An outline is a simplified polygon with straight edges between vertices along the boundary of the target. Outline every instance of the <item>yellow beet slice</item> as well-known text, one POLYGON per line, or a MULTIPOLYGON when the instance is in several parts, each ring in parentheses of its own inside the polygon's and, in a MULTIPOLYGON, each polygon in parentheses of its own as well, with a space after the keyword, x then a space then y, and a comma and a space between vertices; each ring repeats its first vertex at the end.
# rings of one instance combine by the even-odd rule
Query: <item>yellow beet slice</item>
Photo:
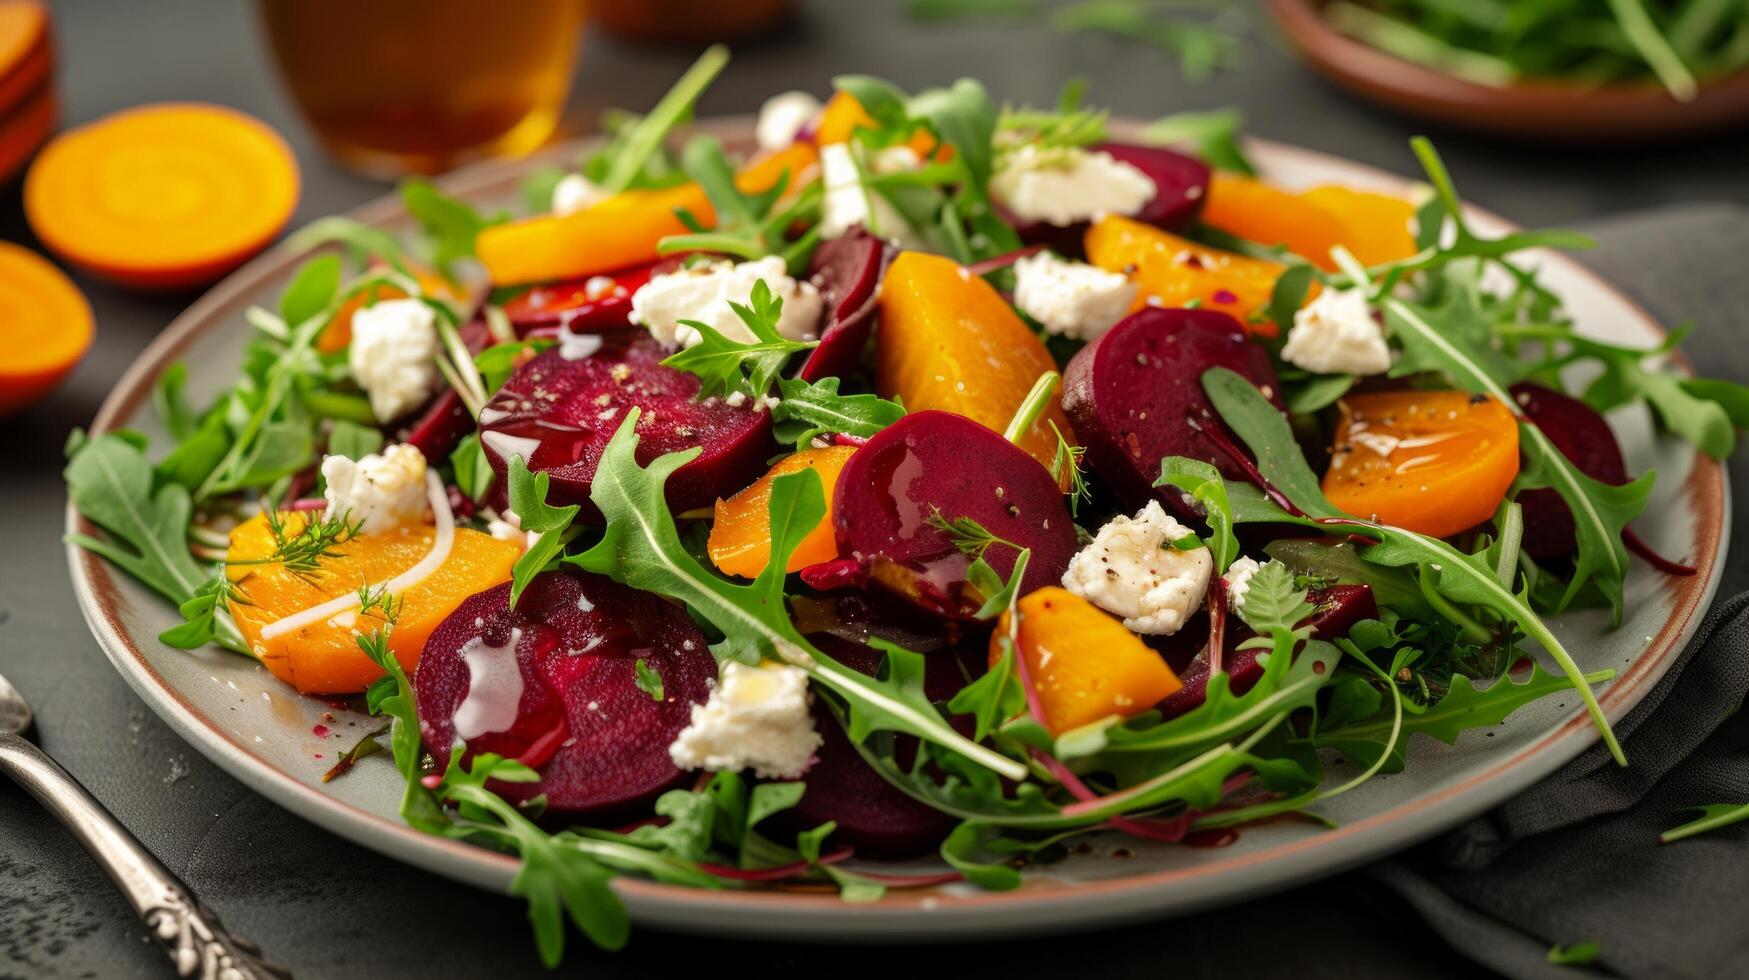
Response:
MULTIPOLYGON (((322 560, 319 571, 302 577, 278 564, 231 564, 230 573, 247 604, 234 601, 228 606, 249 648, 275 675, 305 694, 346 694, 360 692, 383 673, 356 645, 356 635, 374 630, 381 624, 375 617, 349 614, 262 640, 262 629, 275 621, 359 589, 362 584, 379 584, 417 564, 430 550, 436 532, 431 526, 419 526, 360 536, 335 547, 343 555, 322 560)), ((457 528, 452 552, 435 572, 401 594, 402 605, 398 624, 391 633, 390 647, 404 668, 414 670, 430 632, 467 597, 510 579, 512 566, 523 551, 515 544, 469 529, 457 528)), ((234 562, 262 559, 275 553, 275 542, 264 515, 259 515, 233 529, 226 560, 234 562)), ((285 513, 280 516, 285 535, 295 535, 308 523, 305 513, 285 513)))
MULTIPOLYGON (((1149 709, 1180 688, 1182 684, 1161 656, 1114 618, 1073 593, 1055 586, 1038 589, 1019 600, 1018 646, 1038 696, 1046 727, 1056 735, 1111 716, 1128 717, 1149 709)), ((1003 639, 1009 632, 1010 614, 1004 613, 990 643, 989 656, 992 667, 1001 657, 1003 639)))

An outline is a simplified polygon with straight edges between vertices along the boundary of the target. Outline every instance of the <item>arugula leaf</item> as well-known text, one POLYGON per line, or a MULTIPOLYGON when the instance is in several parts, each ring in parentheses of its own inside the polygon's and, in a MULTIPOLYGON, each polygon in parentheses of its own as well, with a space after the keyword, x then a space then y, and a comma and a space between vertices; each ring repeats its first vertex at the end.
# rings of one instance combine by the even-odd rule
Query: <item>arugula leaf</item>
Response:
POLYGON ((888 650, 888 674, 874 679, 842 666, 808 643, 791 623, 783 595, 784 569, 799 540, 814 529, 826 512, 819 475, 808 469, 774 480, 770 499, 771 555, 765 570, 749 585, 732 584, 711 573, 684 549, 662 491, 669 476, 699 454, 699 448, 660 456, 644 468, 635 459, 639 410, 632 409, 602 453, 590 496, 607 521, 601 542, 568 561, 631 586, 675 598, 724 635, 711 649, 718 658, 754 663, 767 656, 805 669, 813 680, 844 699, 852 709, 850 731, 863 734, 878 728, 905 732, 948 747, 1009 778, 1024 778, 1026 767, 962 737, 945 722, 922 690, 922 657, 907 651, 888 650))
POLYGON ((1214 167, 1248 176, 1256 176, 1256 171, 1244 154, 1240 145, 1239 134, 1243 121, 1243 114, 1236 106, 1201 112, 1182 112, 1162 117, 1141 130, 1140 137, 1147 142, 1161 144, 1188 143, 1203 160, 1214 167))
POLYGON ((812 383, 798 379, 779 379, 777 385, 781 400, 771 408, 776 440, 803 449, 816 437, 840 433, 866 439, 902 418, 906 412, 901 404, 872 394, 840 395, 840 378, 827 377, 812 383))
MULTIPOLYGON (((403 181, 400 190, 403 204, 420 225, 426 236, 430 264, 445 276, 453 276, 455 260, 474 257, 477 237, 482 230, 508 220, 508 214, 503 212, 490 216, 482 216, 469 204, 445 194, 426 179, 415 177, 403 181)), ((287 316, 288 322, 297 322, 297 318, 287 316)))
POLYGON ((337 255, 321 255, 310 259, 301 265, 280 297, 280 315, 285 323, 295 325, 323 313, 339 289, 341 282, 341 264, 337 255))
POLYGON ((177 361, 168 366, 154 383, 152 394, 155 413, 171 437, 179 442, 187 439, 194 433, 199 423, 197 415, 188 405, 183 393, 186 384, 188 372, 185 362, 177 361))
POLYGON ((607 194, 616 194, 633 186, 650 160, 659 150, 665 137, 676 125, 691 118, 694 104, 728 63, 730 50, 724 45, 718 44, 707 48, 653 108, 615 141, 606 171, 595 182, 607 194))
POLYGON ((66 539, 105 558, 178 605, 196 596, 209 575, 191 556, 186 543, 192 507, 187 489, 173 482, 153 490, 153 470, 139 447, 117 434, 108 433, 88 438, 71 459, 65 471, 71 501, 82 516, 108 533, 108 540, 75 533, 66 539))
POLYGON ((179 649, 195 649, 219 639, 222 622, 229 622, 225 602, 230 599, 241 598, 227 577, 224 568, 220 567, 188 600, 180 605, 179 611, 186 622, 159 633, 159 641, 179 649))
POLYGON ((756 281, 747 305, 730 301, 729 305, 756 339, 752 344, 731 340, 701 321, 683 319, 681 323, 698 331, 703 339, 696 345, 684 348, 664 359, 662 365, 695 374, 700 378, 699 399, 738 391, 753 398, 764 396, 792 354, 818 346, 818 341, 792 341, 777 333, 783 302, 762 279, 756 281))
POLYGON ((382 448, 384 441, 381 431, 373 427, 364 426, 345 420, 337 420, 330 431, 327 449, 328 455, 338 455, 357 460, 382 448))
MULTIPOLYGON (((1499 725, 1520 708, 1554 693, 1574 689, 1571 678, 1547 672, 1534 663, 1529 675, 1519 682, 1503 676, 1484 688, 1477 688, 1469 677, 1455 674, 1445 696, 1421 712, 1405 714, 1401 720, 1401 735, 1392 747, 1387 737, 1393 725, 1389 712, 1368 711, 1364 705, 1351 709, 1355 717, 1335 725, 1320 726, 1314 738, 1318 747, 1336 749, 1362 765, 1372 765, 1389 748, 1390 755, 1382 771, 1399 773, 1403 768, 1403 755, 1408 735, 1418 732, 1453 745, 1463 731, 1499 725)), ((1612 670, 1583 675, 1585 690, 1592 684, 1613 678, 1612 670)), ((1380 704, 1377 690, 1369 686, 1361 685, 1373 693, 1373 708, 1380 704)))
POLYGON ((560 555, 569 539, 567 532, 581 507, 576 504, 555 508, 546 502, 549 480, 549 473, 531 474, 524 459, 518 454, 512 457, 508 465, 507 480, 508 506, 518 517, 520 531, 539 535, 515 562, 512 572, 512 587, 509 604, 512 609, 528 584, 560 555))
POLYGON ((558 342, 552 338, 533 337, 492 345, 474 356, 474 364, 480 374, 485 394, 490 395, 495 393, 515 370, 529 357, 555 346, 558 342))
POLYGON ((659 255, 698 251, 717 252, 749 260, 771 255, 782 257, 790 274, 802 275, 821 234, 816 226, 792 243, 786 238, 790 228, 798 223, 816 224, 824 190, 819 181, 810 182, 791 198, 788 193, 801 175, 786 173, 771 187, 756 193, 742 193, 720 144, 714 137, 702 136, 689 141, 681 154, 684 171, 703 189, 715 212, 716 228, 708 230, 690 212, 681 211, 681 220, 693 229, 691 234, 666 236, 658 244, 659 255))
POLYGON ((956 826, 943 841, 938 850, 942 859, 965 876, 967 880, 987 890, 998 891, 1015 889, 1022 883, 1019 873, 1007 864, 982 860, 985 856, 982 851, 985 840, 997 833, 997 829, 971 821, 965 821, 956 826))
POLYGON ((1620 488, 1590 478, 1568 459, 1538 426, 1527 419, 1501 379, 1511 377, 1511 370, 1487 344, 1488 323, 1477 311, 1467 291, 1439 310, 1434 310, 1389 297, 1383 303, 1388 323, 1406 352, 1397 370, 1435 370, 1449 378, 1459 389, 1493 397, 1518 418, 1522 464, 1516 485, 1519 489, 1554 488, 1573 514, 1578 545, 1573 574, 1561 605, 1568 603, 1588 580, 1594 579, 1610 602, 1615 623, 1620 624, 1623 585, 1629 560, 1620 533, 1648 504, 1655 474, 1649 472, 1620 488))
POLYGON ((1336 584, 1365 584, 1371 588, 1375 602, 1381 609, 1391 609, 1408 618, 1422 620, 1434 618, 1434 610, 1423 596, 1414 576, 1399 569, 1370 563, 1361 558, 1355 546, 1348 542, 1333 542, 1311 538, 1281 538, 1264 545, 1264 553, 1299 573, 1316 576, 1336 584))
POLYGON ((1195 498, 1203 507, 1205 520, 1212 532, 1207 544, 1213 557, 1215 574, 1220 576, 1240 553, 1239 544, 1233 532, 1233 515, 1224 480, 1213 465, 1200 460, 1174 456, 1161 460, 1161 476, 1152 484, 1157 487, 1171 485, 1195 498))
POLYGON ((1749 819, 1749 804, 1710 804, 1687 808, 1700 813, 1699 817, 1666 831, 1660 835, 1661 842, 1668 843, 1732 825, 1749 819))
POLYGON ((1566 674, 1566 683, 1576 688, 1611 754, 1619 764, 1626 766, 1626 758, 1590 686, 1590 677, 1582 672, 1565 647, 1529 605, 1526 591, 1515 592, 1496 577, 1495 570, 1479 558, 1467 555, 1444 541, 1401 528, 1377 525, 1355 521, 1353 526, 1367 534, 1366 528, 1381 536, 1380 542, 1361 553, 1367 561, 1392 566, 1419 564, 1425 576, 1430 574, 1439 593, 1457 602, 1473 603, 1499 612, 1507 621, 1514 623, 1548 652, 1566 674))
POLYGON ((1339 516, 1343 514, 1323 494, 1319 480, 1305 460, 1285 416, 1264 398, 1252 382, 1230 369, 1215 366, 1202 374, 1203 388, 1222 419, 1244 442, 1255 456, 1258 469, 1274 486, 1303 511, 1314 518, 1339 516))
POLYGON ((460 441, 450 457, 451 464, 458 489, 465 495, 476 502, 482 501, 496 479, 496 474, 484 456, 477 433, 470 433, 460 441))

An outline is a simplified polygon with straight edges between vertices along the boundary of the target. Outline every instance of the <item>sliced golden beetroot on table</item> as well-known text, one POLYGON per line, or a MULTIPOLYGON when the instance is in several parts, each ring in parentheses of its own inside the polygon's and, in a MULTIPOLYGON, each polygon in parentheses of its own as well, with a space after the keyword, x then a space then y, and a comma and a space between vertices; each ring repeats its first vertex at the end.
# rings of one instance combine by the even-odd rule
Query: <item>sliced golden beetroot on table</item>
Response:
MULTIPOLYGON (((769 505, 773 482, 777 477, 812 468, 820 477, 825 500, 832 501, 838 476, 844 465, 857 450, 851 446, 833 446, 822 448, 806 448, 782 459, 753 484, 731 497, 717 500, 707 547, 711 562, 723 573, 746 578, 756 578, 770 560, 770 524, 769 505)), ((786 571, 791 572, 837 557, 837 548, 829 513, 800 543, 790 556, 786 571)))
POLYGON ((1332 441, 1332 459, 1321 485, 1331 503, 1350 514, 1437 537, 1454 535, 1491 518, 1519 470, 1518 425, 1511 410, 1490 397, 1455 391, 1409 391, 1351 394, 1338 402, 1341 413, 1332 441))
MULTIPOLYGON (((1228 313, 1256 333, 1273 338, 1277 333, 1276 324, 1251 320, 1265 311, 1285 266, 1276 262, 1248 257, 1197 243, 1143 223, 1116 216, 1108 216, 1095 223, 1087 233, 1085 247, 1089 261, 1097 267, 1130 276, 1155 306, 1183 307, 1194 301, 1203 308, 1228 313)), ((1307 298, 1317 295, 1315 283, 1307 298)))
POLYGON ((80 361, 92 343, 95 327, 90 305, 74 284, 51 262, 20 246, 0 241, 0 355, 0 416, 10 415, 47 396, 80 361))
POLYGON ((94 274, 128 286, 179 290, 212 281, 269 244, 291 218, 299 197, 300 179, 296 159, 278 134, 259 120, 228 108, 198 103, 166 103, 125 109, 51 139, 32 164, 24 188, 25 213, 32 228, 50 251, 94 274))
POLYGON ((582 519, 600 521, 589 492, 601 453, 632 407, 641 408, 636 458, 641 466, 667 453, 702 447, 702 453, 668 478, 666 490, 669 507, 678 512, 706 505, 753 482, 774 452, 769 413, 750 404, 736 406, 719 397, 698 401, 699 377, 661 364, 670 352, 642 330, 604 336, 596 352, 573 360, 565 346, 550 348, 516 370, 480 414, 481 447, 503 486, 511 456, 522 455, 531 470, 550 474, 549 502, 582 505, 582 519))
MULTIPOLYGON (((585 210, 565 215, 542 215, 485 228, 476 241, 476 251, 495 285, 514 285, 586 277, 621 270, 656 261, 658 243, 665 237, 691 231, 675 214, 683 208, 708 227, 715 222, 715 213, 700 186, 689 183, 666 189, 624 191, 585 210)), ((794 187, 818 160, 813 145, 798 143, 754 161, 737 175, 736 184, 746 194, 771 189, 786 175, 794 187)))
POLYGON ((1222 426, 1201 384, 1202 374, 1212 367, 1226 367, 1246 377, 1279 406, 1279 385, 1267 354, 1232 317, 1211 309, 1147 309, 1129 316, 1076 354, 1064 370, 1063 403, 1087 449, 1086 461, 1123 501, 1125 511, 1134 511, 1155 496, 1168 506, 1177 507, 1179 495, 1171 488, 1153 488, 1163 457, 1182 456, 1212 462, 1230 479, 1244 479, 1245 473, 1208 434, 1209 428, 1222 426))
POLYGON ((877 295, 885 269, 895 249, 857 225, 844 235, 818 247, 810 263, 809 279, 819 288, 828 316, 820 336, 820 344, 810 352, 797 376, 812 383, 826 377, 844 377, 854 370, 868 342, 878 311, 877 295))
POLYGON ((1346 230, 1341 219, 1324 208, 1295 194, 1272 186, 1258 179, 1230 172, 1218 172, 1213 175, 1201 219, 1205 225, 1266 246, 1284 245, 1291 251, 1327 271, 1336 271, 1336 265, 1330 254, 1331 249, 1344 242, 1346 230))
MULTIPOLYGON (((1047 728, 1056 735, 1111 716, 1127 717, 1145 711, 1180 688, 1180 682, 1162 657, 1113 617, 1062 587, 1050 586, 1030 593, 1018 600, 1018 656, 1023 657, 1047 728)), ((989 663, 993 666, 1002 657, 1013 614, 1004 612, 990 641, 989 663)))
MULTIPOLYGON (((352 613, 262 639, 263 627, 341 596, 357 593, 363 584, 380 585, 414 566, 430 552, 436 535, 433 527, 422 525, 358 536, 333 547, 339 555, 322 559, 318 571, 302 575, 279 564, 232 564, 228 570, 246 602, 233 602, 228 606, 248 647, 274 675, 306 694, 347 694, 360 692, 383 673, 356 645, 357 632, 369 632, 378 620, 352 613)), ((390 634, 390 648, 405 668, 413 669, 431 631, 467 597, 510 579, 512 567, 523 551, 516 545, 467 528, 456 528, 452 549, 440 567, 424 580, 399 593, 402 603, 398 624, 390 634)), ((227 554, 228 562, 257 562, 274 555, 277 546, 265 515, 259 515, 233 529, 227 554)), ((308 512, 281 513, 282 533, 293 537, 307 525, 308 512)))
POLYGON ((469 598, 432 632, 413 678, 424 744, 442 767, 460 740, 470 755, 489 752, 524 762, 540 774, 538 783, 492 783, 494 790, 516 803, 544 795, 548 814, 558 817, 621 816, 685 778, 669 757, 669 746, 690 720, 691 706, 705 701, 718 671, 703 635, 679 606, 597 576, 568 571, 544 573, 532 581, 511 610, 508 583, 469 598), (638 685, 637 667, 640 660, 661 679, 661 700, 638 685))
MULTIPOLYGON (((1047 349, 989 283, 946 257, 904 251, 893 261, 884 278, 880 295, 881 325, 877 338, 877 389, 883 397, 898 398, 910 411, 940 410, 968 417, 999 433, 1003 432, 1040 376, 1057 368, 1047 349)), ((1055 422, 1067 440, 1076 438, 1061 410, 1052 404, 1016 443, 1047 468, 1056 452, 1057 440, 1048 423, 1055 422)))
MULTIPOLYGON (((1528 381, 1511 386, 1510 392, 1522 411, 1581 472, 1605 484, 1622 485, 1630 481, 1621 447, 1604 417, 1581 401, 1528 381)), ((1569 507, 1551 487, 1520 492, 1515 499, 1523 508, 1524 527, 1523 548, 1531 557, 1541 560, 1572 554, 1576 547, 1575 524, 1569 507)))
POLYGON ((1364 266, 1373 266, 1403 260, 1415 254, 1415 207, 1411 202, 1398 197, 1333 185, 1326 185, 1301 192, 1301 199, 1336 216, 1343 225, 1342 242, 1364 266))
POLYGON ((938 411, 913 412, 874 436, 852 456, 839 475, 831 509, 840 556, 856 564, 869 581, 929 611, 955 618, 968 617, 982 602, 965 581, 969 560, 935 521, 969 518, 1005 542, 989 546, 984 559, 1003 577, 1011 573, 1019 547, 1032 550, 1022 585, 1028 590, 1059 581, 1077 547, 1075 530, 1057 483, 1044 468, 997 433, 965 417, 938 411))

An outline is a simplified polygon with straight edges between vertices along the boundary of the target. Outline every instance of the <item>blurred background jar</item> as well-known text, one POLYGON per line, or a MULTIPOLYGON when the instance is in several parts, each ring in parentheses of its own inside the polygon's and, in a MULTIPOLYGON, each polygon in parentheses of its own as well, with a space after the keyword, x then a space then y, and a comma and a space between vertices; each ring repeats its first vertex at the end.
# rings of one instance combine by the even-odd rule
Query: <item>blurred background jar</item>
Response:
POLYGON ((282 77, 301 112, 330 153, 351 168, 380 177, 440 172, 477 158, 523 155, 539 146, 553 134, 568 98, 584 21, 584 0, 516 0, 501 3, 461 0, 259 0, 261 19, 282 77))

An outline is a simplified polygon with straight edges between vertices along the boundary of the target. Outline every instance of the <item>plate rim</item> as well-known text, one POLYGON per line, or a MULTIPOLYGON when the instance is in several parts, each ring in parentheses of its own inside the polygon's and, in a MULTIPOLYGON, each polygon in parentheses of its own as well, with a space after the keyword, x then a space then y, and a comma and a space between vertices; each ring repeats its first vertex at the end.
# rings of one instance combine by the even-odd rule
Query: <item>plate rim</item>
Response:
MULTIPOLYGON (((751 937, 828 940, 903 931, 911 938, 947 940, 1113 925, 1233 902, 1264 887, 1283 887, 1327 876, 1405 848, 1492 808, 1555 771, 1599 740, 1583 712, 1579 711, 1529 744, 1446 787, 1314 836, 1217 861, 1074 884, 1042 882, 1014 891, 949 896, 933 891, 891 893, 880 903, 850 905, 833 896, 778 892, 701 890, 620 877, 614 883, 634 920, 648 926, 751 937)), ((503 893, 518 863, 507 855, 429 834, 329 795, 265 761, 220 727, 200 723, 189 699, 165 682, 131 638, 117 615, 117 572, 97 556, 68 542, 69 570, 81 612, 103 651, 132 689, 182 738, 252 791, 343 838, 424 870, 503 893)), ((1698 451, 1680 491, 1695 516, 1695 576, 1673 579, 1675 611, 1621 675, 1599 694, 1610 721, 1617 721, 1645 696, 1674 662, 1717 592, 1732 516, 1726 467, 1698 451)), ((144 349, 119 379, 88 428, 93 435, 108 431, 140 407, 158 373, 196 339, 225 322, 213 313, 260 289, 261 282, 311 254, 282 241, 205 292, 144 349)), ((543 163, 571 158, 595 139, 585 136, 518 160, 481 163, 437 181, 446 192, 464 197, 503 190, 543 163)), ((1256 138, 1246 141, 1274 163, 1336 165, 1376 185, 1408 187, 1414 182, 1376 167, 1317 151, 1256 138)), ((1546 261, 1564 263, 1629 309, 1642 325, 1663 336, 1663 327, 1635 299, 1573 258, 1552 253, 1546 261)), ((350 211, 345 216, 376 226, 406 217, 393 191, 350 211)), ((746 138, 752 117, 731 115, 702 122, 694 128, 728 138, 746 138)), ((1483 208, 1465 206, 1470 216, 1506 228, 1518 227, 1483 208)), ((69 500, 65 513, 68 534, 90 531, 69 500)), ((1679 354, 1673 361, 1692 374, 1692 365, 1679 354)))

